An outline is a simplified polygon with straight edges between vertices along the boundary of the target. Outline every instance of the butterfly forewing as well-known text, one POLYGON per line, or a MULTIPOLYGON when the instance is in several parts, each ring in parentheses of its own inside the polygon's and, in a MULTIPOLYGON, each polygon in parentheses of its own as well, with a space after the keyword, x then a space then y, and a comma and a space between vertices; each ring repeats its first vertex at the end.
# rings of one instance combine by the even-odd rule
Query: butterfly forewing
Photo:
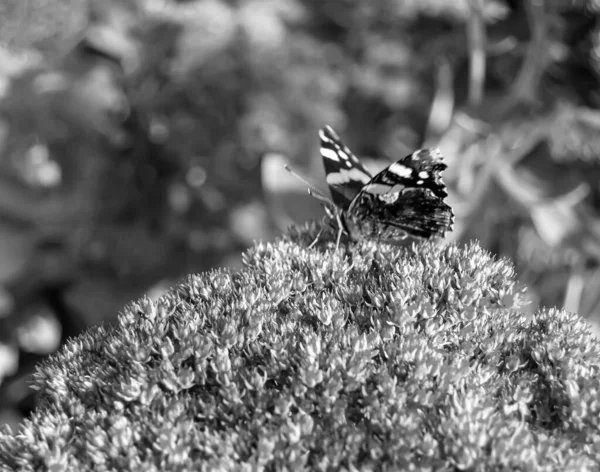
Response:
POLYGON ((319 131, 321 146, 320 151, 323 159, 327 181, 333 201, 341 210, 346 210, 350 205, 353 199, 357 196, 364 186, 370 182, 372 176, 351 151, 340 139, 331 127, 327 126, 319 131))
POLYGON ((440 172, 447 168, 446 164, 441 161, 441 153, 436 149, 421 149, 406 157, 392 164, 372 178, 368 184, 361 189, 362 192, 368 192, 378 194, 385 194, 399 192, 406 188, 425 188, 431 190, 437 197, 442 199, 447 196, 445 186, 441 179, 440 172))
MULTIPOLYGON (((348 224, 358 226, 365 220, 377 222, 381 239, 398 238, 406 235, 423 238, 442 236, 450 229, 453 222, 453 214, 451 208, 442 200, 448 195, 439 173, 447 167, 442 161, 441 153, 436 149, 421 149, 392 164, 372 178, 355 198, 348 209, 347 214, 348 224)), ((370 226, 362 224, 367 227, 362 232, 370 226)))

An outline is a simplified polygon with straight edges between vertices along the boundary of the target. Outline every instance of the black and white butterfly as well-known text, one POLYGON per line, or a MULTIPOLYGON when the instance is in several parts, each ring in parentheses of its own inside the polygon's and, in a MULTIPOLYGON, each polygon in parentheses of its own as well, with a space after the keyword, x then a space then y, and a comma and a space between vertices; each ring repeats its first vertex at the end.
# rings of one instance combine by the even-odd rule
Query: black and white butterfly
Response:
POLYGON ((321 195, 314 196, 327 203, 326 208, 328 215, 338 223, 337 246, 343 232, 352 239, 375 238, 379 240, 401 239, 407 236, 426 239, 438 236, 442 237, 451 229, 453 222, 453 213, 451 207, 443 201, 448 194, 439 174, 447 167, 442 161, 442 155, 438 149, 421 149, 392 164, 374 176, 364 167, 358 159, 342 141, 331 127, 325 126, 319 133, 327 183, 332 197, 332 201, 321 195))

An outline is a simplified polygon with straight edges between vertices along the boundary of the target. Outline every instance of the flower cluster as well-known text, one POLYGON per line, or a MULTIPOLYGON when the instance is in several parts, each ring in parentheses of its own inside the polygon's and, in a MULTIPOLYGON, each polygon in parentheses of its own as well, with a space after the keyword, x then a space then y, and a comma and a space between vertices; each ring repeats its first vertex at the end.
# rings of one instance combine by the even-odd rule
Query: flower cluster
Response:
POLYGON ((421 243, 402 248, 368 243, 351 244, 336 251, 306 247, 316 228, 295 229, 282 241, 258 244, 244 255, 244 268, 235 274, 223 270, 192 276, 155 303, 144 298, 127 306, 115 327, 93 329, 73 341, 40 367, 35 381, 43 402, 16 434, 8 430, 0 434, 0 465, 15 469, 58 468, 77 470, 186 470, 325 469, 472 470, 592 470, 600 465, 600 344, 580 317, 554 309, 540 310, 530 318, 521 313, 521 290, 507 261, 497 260, 474 244, 464 248, 421 243))

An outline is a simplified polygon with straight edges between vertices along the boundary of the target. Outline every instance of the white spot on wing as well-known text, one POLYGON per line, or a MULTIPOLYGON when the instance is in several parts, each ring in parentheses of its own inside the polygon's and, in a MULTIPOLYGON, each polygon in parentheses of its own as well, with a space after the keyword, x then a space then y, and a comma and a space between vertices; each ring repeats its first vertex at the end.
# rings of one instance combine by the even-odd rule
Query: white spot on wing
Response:
POLYGON ((320 139, 326 142, 331 142, 331 140, 327 135, 323 129, 322 129, 320 130, 319 131, 319 135, 320 139))
POLYGON ((392 192, 394 193, 389 193, 383 194, 378 196, 379 200, 383 201, 388 204, 394 203, 399 197, 399 193, 397 192, 392 192))
POLYGON ((429 178, 429 173, 426 171, 420 171, 418 175, 420 179, 425 179, 429 178))
POLYGON ((339 148, 338 153, 341 157, 347 161, 350 159, 348 155, 348 154, 339 148))
POLYGON ((413 171, 412 169, 401 164, 397 162, 388 167, 388 171, 389 171, 401 177, 403 177, 407 178, 411 176, 413 171))
POLYGON ((322 156, 333 161, 339 162, 339 158, 337 153, 333 150, 329 148, 323 147, 322 147, 320 151, 322 156))

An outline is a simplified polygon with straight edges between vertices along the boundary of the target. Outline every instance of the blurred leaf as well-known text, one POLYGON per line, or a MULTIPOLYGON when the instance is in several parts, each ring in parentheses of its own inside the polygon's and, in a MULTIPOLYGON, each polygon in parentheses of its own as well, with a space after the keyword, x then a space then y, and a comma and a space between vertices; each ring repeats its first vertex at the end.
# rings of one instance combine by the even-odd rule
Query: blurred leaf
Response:
POLYGON ((33 307, 29 308, 36 311, 25 316, 26 321, 18 326, 17 331, 17 339, 19 346, 23 351, 42 355, 49 354, 57 350, 59 346, 61 337, 61 327, 54 315, 47 306, 42 305, 33 307))
POLYGON ((13 374, 17 371, 18 367, 18 351, 14 346, 10 345, 0 342, 0 384, 2 384, 2 380, 7 377, 13 374))
POLYGON ((598 162, 600 158, 600 112, 594 109, 582 107, 575 107, 564 103, 559 105, 552 118, 548 134, 550 150, 554 159, 564 162, 582 161, 587 162, 598 162))
POLYGON ((546 202, 540 202, 530 205, 530 213, 535 227, 540 237, 551 247, 555 247, 565 243, 570 238, 574 235, 582 232, 582 223, 579 219, 575 207, 584 198, 587 193, 586 187, 582 185, 569 194, 546 202))

